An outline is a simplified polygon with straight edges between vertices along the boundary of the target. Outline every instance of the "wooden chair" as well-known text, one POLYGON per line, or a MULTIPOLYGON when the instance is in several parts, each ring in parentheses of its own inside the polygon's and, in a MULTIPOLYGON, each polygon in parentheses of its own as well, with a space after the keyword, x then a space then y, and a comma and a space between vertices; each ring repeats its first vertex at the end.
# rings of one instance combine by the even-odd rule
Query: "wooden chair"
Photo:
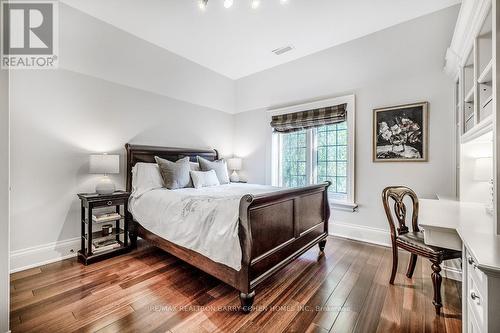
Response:
POLYGON ((390 284, 394 284, 394 281, 398 265, 398 247, 408 251, 412 254, 411 255, 406 276, 411 279, 416 265, 418 255, 426 258, 430 260, 433 273, 431 274, 434 288, 434 294, 433 305, 435 306, 436 314, 439 315, 442 306, 441 295, 441 286, 442 278, 440 273, 442 261, 457 258, 461 258, 461 251, 452 250, 428 245, 424 243, 424 236, 422 231, 420 231, 417 223, 419 206, 417 196, 410 188, 402 186, 393 186, 383 189, 382 196, 384 207, 389 223, 391 234, 393 257, 393 265, 390 280, 390 284), (413 203, 413 209, 411 222, 412 228, 411 232, 406 224, 406 219, 407 209, 404 200, 407 195, 413 203), (390 206, 390 198, 394 203, 392 213, 390 206), (393 217, 393 212, 398 222, 397 228, 393 217))

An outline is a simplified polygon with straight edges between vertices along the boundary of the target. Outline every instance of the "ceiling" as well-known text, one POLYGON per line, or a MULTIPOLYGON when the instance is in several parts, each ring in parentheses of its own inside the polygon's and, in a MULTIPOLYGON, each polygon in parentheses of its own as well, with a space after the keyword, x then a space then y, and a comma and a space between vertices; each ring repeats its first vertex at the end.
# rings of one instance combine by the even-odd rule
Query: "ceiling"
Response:
POLYGON ((290 0, 286 4, 281 4, 279 0, 262 0, 259 9, 251 9, 249 0, 235 0, 232 8, 226 9, 222 6, 223 0, 210 0, 205 11, 198 9, 198 0, 61 0, 67 4, 152 43, 219 73, 234 80, 305 56, 441 9, 460 3, 460 0, 290 0), (294 50, 278 56, 271 50, 293 44, 294 50))

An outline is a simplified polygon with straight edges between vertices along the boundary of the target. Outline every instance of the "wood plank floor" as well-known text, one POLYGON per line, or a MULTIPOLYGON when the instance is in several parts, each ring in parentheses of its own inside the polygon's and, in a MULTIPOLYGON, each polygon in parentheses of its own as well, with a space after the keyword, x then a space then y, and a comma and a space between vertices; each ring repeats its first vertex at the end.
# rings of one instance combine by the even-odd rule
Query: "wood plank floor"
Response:
POLYGON ((160 250, 141 243, 135 252, 85 267, 71 259, 17 273, 11 275, 11 332, 276 332, 461 332, 461 284, 452 280, 443 279, 443 314, 437 318, 434 313, 430 264, 419 258, 413 280, 407 279, 404 275, 409 256, 404 252, 400 252, 400 265, 395 286, 388 285, 392 257, 389 249, 339 238, 329 237, 324 255, 318 257, 318 247, 313 248, 277 274, 256 290, 255 310, 246 316, 235 309, 240 305, 237 292, 230 287, 160 250))

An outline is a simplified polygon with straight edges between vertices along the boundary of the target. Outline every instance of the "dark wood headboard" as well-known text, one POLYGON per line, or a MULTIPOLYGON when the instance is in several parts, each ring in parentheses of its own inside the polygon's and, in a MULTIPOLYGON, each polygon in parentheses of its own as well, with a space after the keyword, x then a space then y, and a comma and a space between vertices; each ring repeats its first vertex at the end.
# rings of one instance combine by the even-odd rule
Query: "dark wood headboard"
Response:
POLYGON ((161 147, 141 145, 129 144, 125 145, 127 156, 127 167, 126 190, 131 192, 132 186, 132 169, 135 164, 139 162, 151 163, 155 163, 154 157, 157 156, 161 158, 173 161, 189 156, 191 161, 195 162, 198 155, 208 160, 213 161, 219 158, 217 150, 192 149, 188 148, 181 148, 161 147))

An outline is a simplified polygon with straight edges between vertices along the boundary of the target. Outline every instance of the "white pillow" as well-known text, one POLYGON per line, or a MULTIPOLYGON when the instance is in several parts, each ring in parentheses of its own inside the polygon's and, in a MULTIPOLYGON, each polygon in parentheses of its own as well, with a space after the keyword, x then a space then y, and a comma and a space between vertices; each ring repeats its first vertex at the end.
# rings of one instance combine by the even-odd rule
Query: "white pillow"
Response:
POLYGON ((198 189, 198 188, 221 185, 220 184, 216 173, 213 169, 209 171, 190 171, 190 173, 193 183, 194 187, 198 189))
POLYGON ((155 189, 162 188, 163 186, 163 182, 158 165, 155 163, 147 163, 139 162, 133 167, 132 172, 132 197, 138 197, 148 191, 155 189))

